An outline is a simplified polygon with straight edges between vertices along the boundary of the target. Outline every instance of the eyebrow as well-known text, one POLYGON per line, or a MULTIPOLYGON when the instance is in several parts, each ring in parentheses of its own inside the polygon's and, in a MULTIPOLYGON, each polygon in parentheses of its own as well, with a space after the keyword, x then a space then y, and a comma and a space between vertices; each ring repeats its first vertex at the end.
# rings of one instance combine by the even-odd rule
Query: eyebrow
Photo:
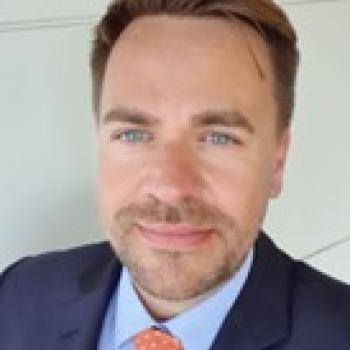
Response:
MULTIPOLYGON (((254 127, 247 117, 237 110, 219 110, 211 109, 192 115, 191 122, 194 127, 219 126, 240 128, 244 129, 253 135, 255 131, 254 127)), ((158 125, 162 122, 160 119, 146 112, 141 111, 137 109, 130 109, 122 106, 118 106, 106 113, 103 117, 101 123, 105 125, 111 123, 128 123, 140 126, 149 126, 158 125)))
POLYGON ((155 124, 159 124, 159 120, 150 114, 136 109, 131 109, 120 106, 114 108, 108 112, 102 117, 101 124, 107 124, 115 122, 128 123, 143 126, 150 126, 155 124))
POLYGON ((193 122, 194 126, 216 126, 233 127, 245 129, 247 131, 252 135, 255 131, 254 127, 247 117, 240 112, 236 110, 209 110, 194 115, 193 122))

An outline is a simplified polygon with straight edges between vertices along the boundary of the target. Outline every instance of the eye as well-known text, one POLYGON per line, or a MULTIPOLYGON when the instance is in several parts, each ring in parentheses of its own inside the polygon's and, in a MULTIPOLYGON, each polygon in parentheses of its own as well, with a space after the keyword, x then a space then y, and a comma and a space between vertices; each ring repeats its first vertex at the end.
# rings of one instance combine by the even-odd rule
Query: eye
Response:
POLYGON ((236 144, 240 144, 240 141, 235 137, 228 133, 224 132, 214 131, 209 134, 204 136, 202 140, 202 142, 208 143, 216 145, 223 145, 236 144))
POLYGON ((136 143, 140 142, 149 141, 151 138, 151 134, 148 132, 144 130, 132 129, 127 129, 129 130, 120 131, 115 133, 111 135, 111 140, 117 140, 128 143, 136 143))

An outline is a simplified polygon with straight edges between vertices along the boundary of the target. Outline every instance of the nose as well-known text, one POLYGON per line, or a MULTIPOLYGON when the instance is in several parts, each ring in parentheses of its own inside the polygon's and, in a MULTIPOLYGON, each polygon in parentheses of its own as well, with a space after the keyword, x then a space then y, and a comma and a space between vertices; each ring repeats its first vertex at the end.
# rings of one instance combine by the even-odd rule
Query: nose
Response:
POLYGON ((202 182, 200 174, 200 167, 199 163, 190 147, 186 147, 177 143, 172 143, 163 146, 150 166, 147 179, 144 184, 144 190, 146 195, 154 198, 161 202, 169 205, 178 203, 182 200, 197 197, 200 190, 202 182))

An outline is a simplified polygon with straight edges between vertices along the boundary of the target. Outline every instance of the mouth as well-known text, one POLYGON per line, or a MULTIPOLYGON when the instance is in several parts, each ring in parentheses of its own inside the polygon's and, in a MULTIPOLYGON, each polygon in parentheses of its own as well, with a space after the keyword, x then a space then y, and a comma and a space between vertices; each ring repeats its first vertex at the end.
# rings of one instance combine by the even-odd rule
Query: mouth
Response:
POLYGON ((197 248, 205 243, 212 238, 214 231, 213 229, 205 228, 200 228, 185 224, 146 224, 142 223, 136 225, 138 233, 145 242, 151 247, 156 249, 174 251, 189 251, 197 248))

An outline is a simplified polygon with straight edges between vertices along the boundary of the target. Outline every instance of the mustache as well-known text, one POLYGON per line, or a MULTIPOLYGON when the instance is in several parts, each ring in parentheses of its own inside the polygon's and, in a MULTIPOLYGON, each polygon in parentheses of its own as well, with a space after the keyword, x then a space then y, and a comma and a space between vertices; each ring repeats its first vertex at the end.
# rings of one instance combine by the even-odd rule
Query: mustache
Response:
POLYGON ((229 227, 235 226, 233 220, 221 210, 215 206, 210 205, 201 200, 192 198, 183 199, 174 204, 170 204, 162 202, 156 199, 151 198, 143 203, 132 203, 118 211, 115 215, 115 221, 119 223, 127 223, 132 224, 138 221, 143 221, 151 223, 157 223, 186 224, 203 227, 215 227, 219 228, 224 225, 226 229, 229 227))

